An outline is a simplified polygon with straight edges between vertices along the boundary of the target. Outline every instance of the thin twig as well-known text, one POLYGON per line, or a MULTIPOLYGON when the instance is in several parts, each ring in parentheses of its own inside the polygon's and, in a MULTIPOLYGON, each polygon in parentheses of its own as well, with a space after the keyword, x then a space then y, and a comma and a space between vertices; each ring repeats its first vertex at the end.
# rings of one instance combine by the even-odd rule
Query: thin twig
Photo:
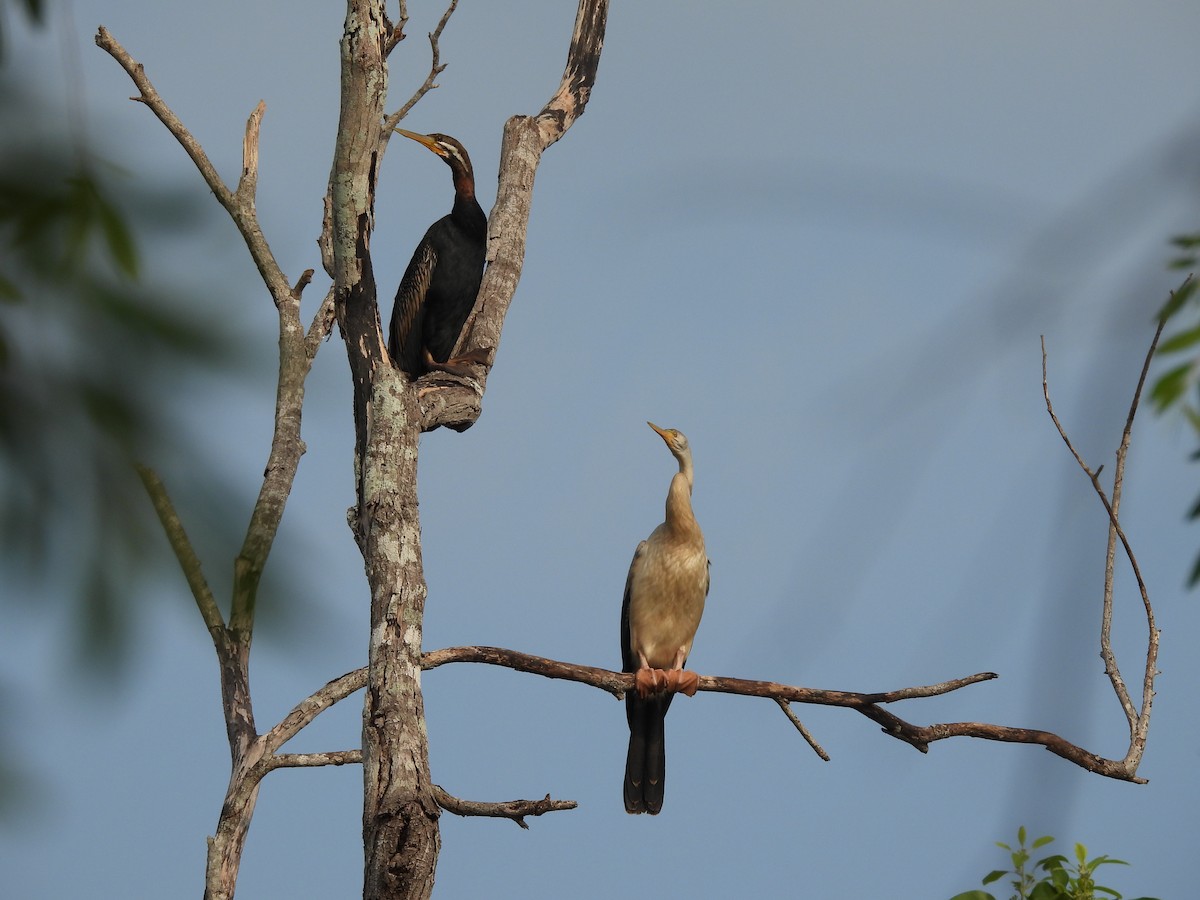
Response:
POLYGON ((406 38, 405 28, 409 20, 406 0, 399 0, 399 17, 397 22, 391 25, 391 29, 384 46, 384 58, 386 59, 398 44, 406 38))
POLYGON ((259 226, 253 196, 256 178, 258 129, 265 107, 261 102, 249 118, 243 144, 243 176, 236 192, 229 190, 199 142, 183 124, 158 93, 144 69, 104 27, 100 27, 95 38, 96 44, 111 55, 125 70, 140 92, 134 100, 144 103, 164 124, 190 157, 207 185, 234 221, 247 245, 252 258, 277 307, 291 300, 291 290, 259 226))
POLYGON ((830 757, 824 749, 823 749, 792 709, 787 701, 781 699, 777 699, 777 703, 808 744, 821 759, 826 762, 830 761, 830 757))
POLYGON ((167 538, 179 562, 200 613, 210 633, 214 635, 223 630, 225 624, 217 602, 203 573, 201 563, 187 535, 181 520, 161 479, 155 471, 139 463, 135 468, 151 500, 167 538))
POLYGON ((542 800, 517 800, 501 802, 485 802, 464 800, 451 795, 438 785, 432 785, 433 797, 440 807, 459 816, 492 817, 509 818, 522 828, 528 830, 528 826, 524 820, 525 816, 539 816, 548 812, 571 810, 577 807, 576 801, 566 800, 553 800, 548 793, 542 800))
MULTIPOLYGON (((385 147, 395 128, 407 115, 416 104, 430 91, 437 88, 436 79, 446 68, 446 64, 441 64, 439 41, 445 26, 456 9, 458 0, 451 0, 433 32, 428 33, 431 49, 431 67, 424 81, 405 104, 396 112, 386 117, 381 141, 385 147)), ((394 43, 387 47, 386 52, 390 53, 394 43)), ((407 17, 402 18, 401 28, 407 17)))
POLYGON ((1117 451, 1111 502, 1099 480, 1102 467, 1092 471, 1077 451, 1055 413, 1049 396, 1045 342, 1042 337, 1042 358, 1043 390, 1047 411, 1065 444, 1090 481, 1108 516, 1109 526, 1105 564, 1100 652, 1108 676, 1126 717, 1130 733, 1130 744, 1122 764, 1133 780, 1146 744, 1154 691, 1159 643, 1159 632, 1156 626, 1154 612, 1140 567, 1118 515, 1133 424, 1151 362, 1165 326, 1165 319, 1160 319, 1143 363, 1117 451), (1114 596, 1115 546, 1119 539, 1137 583, 1147 621, 1148 639, 1140 708, 1136 709, 1120 671, 1112 646, 1111 635, 1114 596))
MULTIPOLYGON (((1157 673, 1157 658, 1159 646, 1159 632, 1156 626, 1154 611, 1136 559, 1123 532, 1117 524, 1116 512, 1125 468, 1125 462, 1131 439, 1131 432, 1148 372, 1166 323, 1165 317, 1160 319, 1144 360, 1130 407, 1117 456, 1116 471, 1114 482, 1112 512, 1110 517, 1109 556, 1113 555, 1113 535, 1118 534, 1136 579, 1142 600, 1148 628, 1148 642, 1142 689, 1142 702, 1136 725, 1132 727, 1131 742, 1126 761, 1135 771, 1139 763, 1146 743, 1154 693, 1154 683, 1157 673)), ((1109 627, 1111 618, 1111 601, 1106 608, 1109 620, 1105 624, 1109 627)))
POLYGON ((233 202, 233 195, 221 178, 199 143, 162 99, 145 73, 143 66, 132 59, 125 48, 101 25, 95 39, 98 46, 110 54, 125 70, 140 92, 139 96, 131 99, 145 104, 163 123, 191 158, 205 181, 221 203, 228 208, 233 202))

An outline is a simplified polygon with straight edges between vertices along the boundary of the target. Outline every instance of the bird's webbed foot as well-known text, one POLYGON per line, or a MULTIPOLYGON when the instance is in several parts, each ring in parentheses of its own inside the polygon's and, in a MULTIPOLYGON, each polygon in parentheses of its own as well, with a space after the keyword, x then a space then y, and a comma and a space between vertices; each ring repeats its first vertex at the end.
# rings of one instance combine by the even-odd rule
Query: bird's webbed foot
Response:
POLYGON ((683 693, 690 697, 694 696, 698 689, 698 675, 694 671, 679 669, 674 669, 665 673, 667 684, 667 689, 674 692, 683 693))
POLYGON ((660 669, 645 667, 638 669, 635 675, 635 687, 640 698, 644 700, 650 696, 661 691, 665 688, 667 680, 667 673, 660 669))
POLYGON ((435 361, 427 349, 425 351, 425 359, 426 367, 431 371, 441 371, 464 377, 469 377, 471 373, 468 367, 473 364, 488 366, 490 351, 486 348, 477 348, 443 362, 435 361))
POLYGON ((698 688, 698 675, 693 671, 677 669, 665 670, 646 667, 638 669, 635 676, 635 685, 640 698, 645 699, 656 693, 683 693, 690 697, 696 693, 698 688))

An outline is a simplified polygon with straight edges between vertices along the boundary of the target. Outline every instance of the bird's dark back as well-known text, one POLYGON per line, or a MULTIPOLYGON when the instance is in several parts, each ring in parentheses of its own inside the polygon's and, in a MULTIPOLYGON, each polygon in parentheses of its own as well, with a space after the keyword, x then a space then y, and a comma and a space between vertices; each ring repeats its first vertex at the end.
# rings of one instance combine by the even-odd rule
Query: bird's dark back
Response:
POLYGON ((437 255, 437 265, 433 272, 424 306, 422 328, 425 345, 436 362, 446 362, 450 357, 464 325, 471 312, 480 287, 485 261, 487 219, 477 202, 471 201, 474 210, 456 211, 432 224, 426 235, 437 255))
POLYGON ((447 362, 473 306, 480 287, 485 258, 487 219, 475 198, 456 197, 453 211, 430 226, 412 257, 398 290, 389 329, 389 352, 400 367, 412 376, 418 376, 426 370, 425 348, 436 362, 447 362))

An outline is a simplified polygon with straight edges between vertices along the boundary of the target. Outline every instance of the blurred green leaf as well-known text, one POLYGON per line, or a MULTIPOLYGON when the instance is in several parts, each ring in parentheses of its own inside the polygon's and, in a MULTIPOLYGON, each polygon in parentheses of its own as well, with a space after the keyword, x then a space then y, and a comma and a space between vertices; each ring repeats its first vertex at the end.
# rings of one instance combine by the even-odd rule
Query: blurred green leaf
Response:
POLYGON ((1155 409, 1160 412, 1174 404, 1184 393, 1188 385, 1189 375, 1193 367, 1192 361, 1174 366, 1158 378, 1152 387, 1150 396, 1155 409))
POLYGON ((112 259, 124 274, 132 278, 138 276, 138 264, 136 248, 131 233, 116 209, 101 196, 97 195, 99 219, 112 259))
POLYGON ((1194 326, 1171 336, 1159 345, 1157 352, 1164 355, 1191 348, 1200 343, 1200 323, 1194 326))
POLYGON ((1166 302, 1155 315, 1156 320, 1168 320, 1178 313, 1193 295, 1196 289, 1196 280, 1189 275, 1177 289, 1173 291, 1166 302))
POLYGON ((994 870, 983 878, 981 883, 985 885, 992 883, 998 880, 1008 874, 1007 870, 994 870))
MULTIPOLYGON (((132 466, 134 459, 171 457, 170 396, 203 369, 229 369, 237 358, 235 338, 219 319, 200 317, 200 305, 180 301, 181 285, 166 291, 139 282, 137 242, 124 206, 150 216, 155 205, 171 205, 171 227, 192 227, 195 209, 133 182, 110 187, 106 168, 47 148, 40 155, 0 154, 0 255, 7 303, 0 305, 0 553, 14 572, 22 573, 48 595, 73 604, 71 620, 79 625, 76 658, 111 666, 121 660, 130 623, 132 585, 146 575, 149 547, 165 562, 171 560, 132 466)), ((222 478, 207 469, 180 491, 229 491, 222 478)), ((228 543, 236 542, 237 523, 208 523, 208 528, 229 532, 228 543)), ((10 131, 0 128, 0 149, 10 131)), ((11 593, 0 600, 21 601, 11 593)))
POLYGON ((1200 582, 1200 555, 1199 553, 1194 561, 1186 582, 1186 586, 1190 589, 1195 588, 1200 582))

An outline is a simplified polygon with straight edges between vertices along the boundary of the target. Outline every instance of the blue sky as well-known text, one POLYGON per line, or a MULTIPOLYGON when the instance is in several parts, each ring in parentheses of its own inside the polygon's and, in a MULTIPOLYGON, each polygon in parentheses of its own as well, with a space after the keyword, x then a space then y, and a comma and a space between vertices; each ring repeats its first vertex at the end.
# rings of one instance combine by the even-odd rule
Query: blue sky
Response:
MULTIPOLYGON (((430 648, 481 642, 593 665, 617 666, 620 593, 634 547, 660 519, 673 461, 644 420, 686 431, 696 456, 695 508, 713 561, 712 590, 691 660, 696 671, 850 690, 886 690, 992 670, 1000 680, 893 710, 916 723, 974 720, 1048 729, 1107 757, 1125 754, 1125 724, 1097 657, 1105 516, 1044 413, 1038 337, 1046 335, 1056 410, 1091 464, 1111 463, 1155 310, 1176 280, 1164 267, 1168 235, 1197 227, 1195 45, 1200 9, 1191 3, 823 4, 614 4, 596 88, 584 118, 546 155, 538 176, 525 269, 477 426, 423 438, 420 477, 430 648)), ((629 818, 619 798, 626 732, 622 706, 598 691, 479 666, 447 666, 424 676, 434 780, 455 795, 488 801, 550 794, 579 801, 580 809, 533 820, 527 833, 503 821, 444 818, 438 897, 774 896, 940 898, 977 886, 1020 824, 1134 863, 1104 874, 1126 896, 1185 897, 1194 883, 1196 772, 1197 597, 1181 588, 1200 535, 1182 522, 1195 490, 1187 427, 1145 414, 1136 426, 1123 515, 1164 629, 1160 681, 1141 787, 1102 779, 1032 747, 949 740, 923 756, 846 710, 798 709, 833 761, 819 762, 770 702, 706 695, 674 703, 667 723, 668 787, 662 816, 629 818)), ((55 618, 15 607, 0 640, 12 749, 35 776, 38 806, 0 832, 9 896, 196 897, 229 770, 213 652, 181 578, 147 591, 125 680, 101 684, 63 658, 55 618)), ((13 59, 41 83, 50 130, 64 109, 63 52, 79 66, 89 139, 100 154, 142 177, 207 193, 188 160, 91 37, 101 23, 136 57, 230 182, 236 179, 245 117, 265 99, 258 209, 275 254, 290 277, 319 264, 315 246, 334 135, 341 8, 322 3, 190 4, 79 0, 50 18, 73 38, 19 32, 13 59)), ((300 612, 256 644, 252 675, 260 727, 276 722, 297 700, 366 659, 368 595, 343 512, 353 500, 348 368, 336 338, 323 348, 309 382, 305 457, 264 588, 300 612)), ((246 517, 269 442, 275 315, 238 238, 214 204, 211 217, 188 243, 145 235, 151 277, 195 290, 262 355, 251 378, 200 381, 177 405, 195 451, 221 461, 245 504, 217 514, 246 517)), ((454 134, 471 150, 485 210, 492 204, 500 131, 507 116, 538 111, 559 82, 574 4, 463 4, 441 42, 446 70, 405 127, 454 134)), ((276 772, 265 781, 244 858, 239 897, 352 897, 361 890, 361 773, 354 768, 276 772)), ((374 253, 380 285, 395 285, 421 232, 451 204, 446 167, 416 146, 392 145, 381 174, 374 253)), ((413 1, 408 39, 394 55, 392 109, 423 79, 436 7, 413 1)), ((1137 682, 1145 631, 1131 577, 1118 576, 1117 648, 1128 681, 1137 682)), ((328 751, 357 745, 361 706, 357 695, 323 716, 291 749, 328 751)), ((214 582, 226 584, 235 550, 198 539, 214 582)), ((188 459, 149 460, 170 482, 188 478, 188 459)), ((325 290, 320 281, 307 290, 306 318, 325 290)))

